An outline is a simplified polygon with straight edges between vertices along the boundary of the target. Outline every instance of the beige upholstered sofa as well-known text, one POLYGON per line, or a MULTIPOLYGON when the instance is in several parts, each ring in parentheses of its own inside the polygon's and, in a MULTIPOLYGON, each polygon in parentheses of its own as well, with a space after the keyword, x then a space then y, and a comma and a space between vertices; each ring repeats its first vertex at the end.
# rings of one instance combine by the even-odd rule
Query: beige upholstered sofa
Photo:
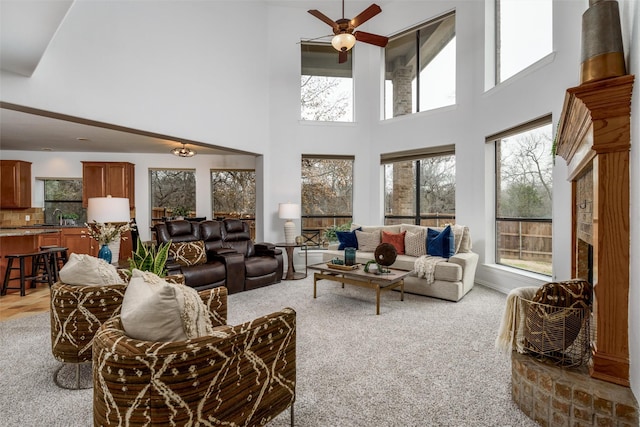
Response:
MULTIPOLYGON (((475 273, 478 261, 478 254, 471 252, 471 239, 468 227, 464 226, 455 226, 454 230, 456 253, 448 259, 443 259, 436 263, 433 272, 433 282, 429 284, 427 278, 419 277, 414 268, 417 256, 407 255, 398 255, 396 261, 391 267, 412 272, 405 280, 405 292, 428 296, 457 302, 473 288, 475 273)), ((381 233, 385 231, 391 233, 400 233, 404 231, 411 233, 421 232, 426 233, 427 227, 406 224, 382 226, 367 226, 352 224, 352 231, 360 227, 364 233, 381 233)), ((323 254, 323 261, 329 261, 336 257, 344 259, 344 250, 338 250, 338 244, 332 244, 323 254)), ((358 249, 356 253, 356 262, 363 264, 374 259, 374 251, 365 251, 358 249)), ((441 231, 443 228, 429 227, 441 231)))

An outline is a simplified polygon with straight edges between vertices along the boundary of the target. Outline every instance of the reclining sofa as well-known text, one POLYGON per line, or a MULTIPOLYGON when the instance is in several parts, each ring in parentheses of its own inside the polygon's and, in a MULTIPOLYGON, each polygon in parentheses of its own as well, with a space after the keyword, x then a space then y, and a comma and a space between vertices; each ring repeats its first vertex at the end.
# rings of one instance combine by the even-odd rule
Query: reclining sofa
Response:
POLYGON ((222 221, 210 220, 198 222, 183 220, 168 221, 154 226, 157 243, 165 243, 171 241, 170 258, 167 264, 168 274, 184 274, 185 284, 199 291, 226 285, 230 294, 262 287, 280 282, 283 275, 283 252, 270 243, 255 243, 251 240, 249 227, 245 222, 235 219, 226 219, 222 221))
MULTIPOLYGON (((390 267, 413 272, 404 279, 404 288, 405 292, 443 299, 457 302, 473 288, 475 273, 479 256, 471 251, 471 240, 468 227, 464 226, 456 226, 455 254, 447 259, 443 258, 437 260, 433 270, 433 281, 429 282, 426 277, 419 277, 415 270, 415 263, 418 257, 407 254, 397 255, 395 263, 390 267)), ((351 229, 353 233, 358 229, 367 234, 373 233, 381 235, 383 231, 394 234, 426 232, 428 227, 441 232, 443 228, 418 226, 406 224, 378 226, 368 226, 352 224, 351 229)), ((327 262, 337 257, 344 259, 344 250, 338 250, 338 244, 332 244, 327 251, 323 251, 323 261, 327 262)), ((356 263, 365 264, 369 261, 374 259, 374 252, 357 248, 356 253, 356 263)))

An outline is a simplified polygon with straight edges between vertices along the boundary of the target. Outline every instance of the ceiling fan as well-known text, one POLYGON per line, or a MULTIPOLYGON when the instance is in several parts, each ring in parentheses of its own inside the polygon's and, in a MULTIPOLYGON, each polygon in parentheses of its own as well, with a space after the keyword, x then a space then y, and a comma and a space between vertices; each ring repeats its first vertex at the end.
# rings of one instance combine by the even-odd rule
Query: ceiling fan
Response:
POLYGON ((347 61, 347 53, 354 45, 356 40, 366 43, 382 47, 386 46, 388 42, 388 37, 378 35, 361 31, 354 32, 355 28, 367 21, 382 11, 380 7, 376 4, 371 5, 354 18, 349 20, 344 18, 344 0, 342 0, 342 18, 335 21, 332 20, 318 10, 308 10, 308 12, 333 28, 334 37, 332 39, 332 44, 335 49, 339 51, 339 63, 343 63, 347 61))

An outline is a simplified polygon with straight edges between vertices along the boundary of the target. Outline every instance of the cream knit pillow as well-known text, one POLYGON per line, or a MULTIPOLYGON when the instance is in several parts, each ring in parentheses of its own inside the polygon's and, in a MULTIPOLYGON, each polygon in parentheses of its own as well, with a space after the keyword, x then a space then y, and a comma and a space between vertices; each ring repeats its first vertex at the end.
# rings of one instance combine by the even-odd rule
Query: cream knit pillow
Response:
POLYGON ((425 230, 420 230, 416 232, 406 231, 405 238, 405 254, 408 255, 418 257, 427 254, 426 245, 426 234, 425 230))
POLYGON ((355 230, 356 236, 358 243, 358 249, 362 251, 370 252, 374 252, 376 248, 380 243, 381 239, 380 232, 366 232, 355 230))

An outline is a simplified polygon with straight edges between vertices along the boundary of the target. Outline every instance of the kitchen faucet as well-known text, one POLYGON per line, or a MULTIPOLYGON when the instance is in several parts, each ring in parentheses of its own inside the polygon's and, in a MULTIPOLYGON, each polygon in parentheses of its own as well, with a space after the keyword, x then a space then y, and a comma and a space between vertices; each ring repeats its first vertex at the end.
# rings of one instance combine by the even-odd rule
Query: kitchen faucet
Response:
POLYGON ((56 212, 58 213, 58 217, 57 215, 58 220, 58 224, 61 225, 62 225, 62 211, 58 208, 56 208, 53 212, 53 218, 55 222, 56 216, 56 212))

